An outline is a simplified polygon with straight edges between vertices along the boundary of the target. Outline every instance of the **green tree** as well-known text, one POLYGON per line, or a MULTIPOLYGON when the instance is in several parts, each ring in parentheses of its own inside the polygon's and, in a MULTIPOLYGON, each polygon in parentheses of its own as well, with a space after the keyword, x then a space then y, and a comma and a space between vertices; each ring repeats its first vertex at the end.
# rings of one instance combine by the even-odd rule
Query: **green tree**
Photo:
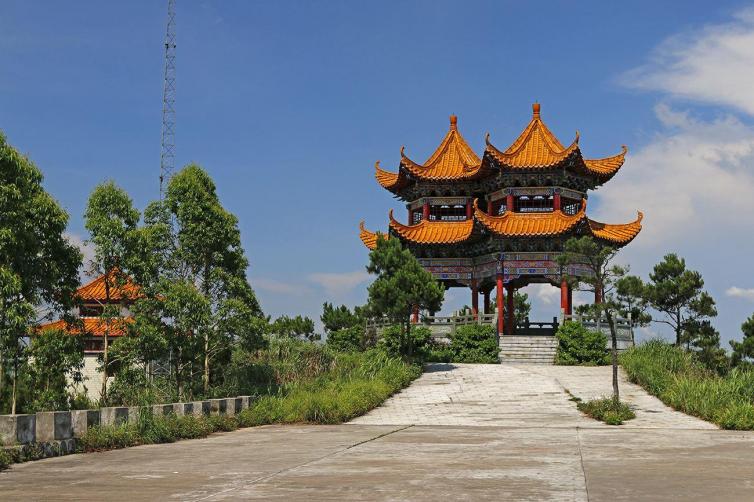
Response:
POLYGON ((733 351, 732 356, 732 361, 733 365, 738 366, 750 365, 754 363, 754 313, 740 326, 743 333, 743 338, 741 342, 731 340, 730 343, 733 351))
POLYGON ((93 245, 95 256, 91 264, 92 272, 104 275, 105 301, 102 316, 105 327, 103 338, 102 371, 103 375, 100 399, 107 400, 107 382, 110 374, 109 357, 109 333, 114 324, 122 322, 120 305, 113 301, 113 292, 125 283, 127 279, 127 266, 134 251, 135 233, 140 217, 139 211, 134 208, 132 201, 126 192, 111 181, 97 185, 90 196, 84 215, 85 227, 90 235, 90 241, 93 245))
POLYGON ((474 363, 495 364, 499 362, 499 351, 498 338, 494 326, 488 325, 469 324, 459 327, 455 334, 451 335, 450 351, 453 353, 453 362, 464 363, 474 363))
POLYGON ((710 321, 705 319, 700 321, 696 320, 688 322, 684 327, 684 332, 681 339, 687 344, 688 349, 693 350, 698 360, 705 366, 711 370, 724 375, 728 370, 730 366, 730 360, 724 349, 720 348, 720 333, 712 326, 710 321))
POLYGON ((615 312, 621 307, 614 295, 616 284, 626 273, 626 269, 612 263, 619 249, 601 244, 591 237, 585 236, 578 238, 571 238, 564 244, 564 251, 557 259, 562 268, 572 264, 581 264, 590 272, 590 276, 582 277, 579 285, 587 290, 601 293, 603 301, 592 306, 590 312, 597 316, 604 316, 607 321, 611 335, 611 348, 613 399, 615 403, 619 403, 617 335, 615 323, 615 312))
POLYGON ((38 320, 41 311, 50 315, 70 309, 73 302, 73 293, 78 285, 78 270, 82 260, 80 250, 65 238, 68 215, 42 187, 42 174, 34 164, 7 143, 4 135, 0 134, 0 400, 6 393, 6 373, 11 373, 12 387, 9 398, 11 414, 16 412, 18 369, 25 347, 23 341, 27 336, 30 325, 38 320))
MULTIPOLYGON (((529 317, 531 310, 531 304, 529 301, 528 294, 516 291, 514 293, 514 319, 516 324, 523 322, 529 317)), ((497 296, 495 295, 491 300, 490 313, 493 314, 496 312, 497 296)), ((504 310, 504 315, 507 316, 507 302, 505 302, 503 306, 504 310)))
POLYGON ((411 336, 411 315, 414 307, 431 311, 439 311, 443 300, 444 288, 419 263, 409 250, 403 248, 397 239, 386 239, 379 237, 375 249, 370 252, 370 262, 366 269, 370 273, 378 276, 368 289, 369 296, 368 309, 372 315, 384 317, 400 325, 402 334, 408 341, 408 355, 413 356, 413 347, 411 336))
POLYGON ((80 384, 83 380, 82 370, 84 366, 84 348, 83 335, 77 335, 74 330, 45 330, 34 335, 31 339, 29 365, 29 370, 34 396, 32 408, 36 410, 62 410, 70 408, 72 395, 75 391, 75 385, 80 384))
POLYGON ((677 347, 682 345, 685 326, 690 323, 700 322, 717 315, 714 299, 703 289, 704 282, 699 272, 686 269, 685 260, 672 253, 666 255, 661 262, 656 265, 650 275, 650 281, 646 286, 646 298, 651 307, 664 315, 664 319, 658 319, 654 321, 669 325, 675 333, 675 343, 677 347))
POLYGON ((310 340, 314 340, 314 323, 312 319, 298 315, 292 318, 284 315, 275 320, 270 327, 271 332, 279 336, 295 338, 305 338, 310 340))
POLYGON ((652 321, 651 315, 647 312, 648 306, 646 287, 641 278, 631 275, 626 275, 616 281, 615 294, 615 298, 619 306, 619 314, 623 317, 631 319, 632 326, 645 326, 652 321))
POLYGON ((359 306, 355 307, 353 313, 347 306, 343 305, 336 307, 326 301, 323 305, 323 312, 320 318, 323 324, 326 333, 328 334, 332 332, 363 324, 364 320, 362 310, 359 306))
MULTIPOLYGON (((173 279, 186 280, 196 285, 209 304, 210 319, 206 329, 201 329, 203 366, 202 375, 202 386, 205 394, 209 392, 212 365, 214 360, 224 355, 230 357, 231 342, 235 339, 235 335, 224 330, 231 325, 226 317, 232 313, 262 317, 262 313, 254 293, 246 278, 248 263, 241 244, 237 218, 222 207, 216 192, 215 184, 206 172, 197 165, 189 165, 172 177, 167 189, 165 205, 175 223, 175 233, 174 244, 166 260, 171 270, 167 277, 173 279), (241 301, 247 309, 241 314, 237 304, 226 304, 241 301)), ((157 220, 164 226, 164 217, 157 220)))

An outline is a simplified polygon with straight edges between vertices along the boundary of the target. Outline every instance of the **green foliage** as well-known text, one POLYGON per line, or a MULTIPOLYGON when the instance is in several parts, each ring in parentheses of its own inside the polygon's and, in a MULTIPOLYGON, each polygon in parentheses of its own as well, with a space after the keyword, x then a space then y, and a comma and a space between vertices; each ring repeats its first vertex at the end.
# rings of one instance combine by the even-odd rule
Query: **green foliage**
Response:
POLYGON ((752 367, 754 364, 754 313, 742 324, 741 329, 743 333, 743 338, 741 342, 739 342, 732 340, 730 343, 733 350, 732 359, 733 366, 748 367, 752 367))
POLYGON ((497 334, 494 327, 490 325, 471 324, 458 327, 455 334, 451 336, 451 343, 449 348, 452 355, 452 362, 465 363, 478 363, 495 364, 499 362, 498 356, 499 350, 497 334))
POLYGON ((34 398, 29 410, 65 410, 72 407, 72 397, 74 389, 70 386, 68 378, 72 384, 81 383, 83 378, 81 371, 84 365, 84 356, 83 337, 60 330, 48 330, 37 334, 32 338, 29 353, 29 376, 32 388, 35 389, 34 398))
POLYGON ((424 360, 428 362, 445 363, 454 362, 454 353, 449 344, 441 343, 432 343, 427 348, 424 360))
POLYGON ((0 132, 0 314, 0 406, 0 412, 17 412, 16 403, 20 394, 19 369, 25 362, 25 347, 23 341, 35 319, 34 308, 42 306, 50 313, 61 312, 73 305, 73 293, 78 285, 78 271, 82 258, 79 249, 65 237, 68 215, 42 186, 43 177, 39 169, 28 159, 7 143, 4 135, 0 132))
POLYGON ((558 343, 555 360, 556 364, 563 365, 596 365, 609 364, 609 358, 607 350, 607 341, 605 335, 600 332, 588 330, 579 322, 567 321, 558 328, 556 335, 558 343))
POLYGON ((425 356, 432 339, 430 329, 423 326, 413 327, 408 333, 398 325, 387 326, 383 331, 377 345, 391 357, 415 357, 421 359, 425 356))
POLYGON ((693 352, 697 359, 707 368, 721 375, 726 373, 730 369, 731 363, 730 359, 724 350, 720 346, 720 334, 711 324, 709 320, 698 321, 698 320, 688 322, 684 328, 682 339, 693 352))
POLYGON ((275 320, 270 327, 271 332, 279 336, 297 338, 303 338, 311 340, 315 339, 314 330, 314 323, 312 319, 298 315, 293 318, 284 315, 275 320))
MULTIPOLYGON (((407 333, 411 331, 410 318, 414 307, 431 311, 436 311, 440 309, 444 295, 444 288, 432 275, 423 268, 408 249, 404 249, 398 239, 390 239, 378 238, 376 248, 370 252, 370 262, 367 268, 368 272, 378 276, 368 289, 369 294, 368 309, 372 316, 384 317, 397 324, 407 333)), ((413 353, 412 336, 405 336, 408 342, 407 353, 410 357, 413 353)))
POLYGON ((722 376, 711 371, 702 364, 694 354, 658 340, 654 340, 630 349, 621 355, 621 363, 631 381, 638 384, 670 406, 685 413, 713 422, 725 429, 754 430, 754 370, 737 368, 722 376))
POLYGON ((7 469, 13 462, 11 454, 4 448, 0 447, 0 471, 7 469))
POLYGON ((599 420, 609 425, 620 425, 625 421, 635 418, 635 414, 631 408, 626 404, 622 402, 617 402, 611 398, 605 398, 582 402, 578 402, 577 407, 581 412, 597 420, 599 420))
POLYGON ((362 308, 356 306, 353 313, 347 306, 343 305, 335 308, 331 303, 325 302, 323 305, 323 312, 320 318, 324 326, 325 331, 328 335, 332 332, 353 327, 359 325, 363 326, 365 319, 363 315, 362 308))
POLYGON ((238 418, 241 426, 250 426, 274 423, 342 423, 362 414, 377 406, 394 393, 407 385, 421 373, 419 367, 407 364, 399 358, 391 357, 379 350, 370 351, 339 356, 336 367, 315 379, 296 382, 281 388, 277 395, 263 397, 253 404, 251 408, 240 413, 238 418))
POLYGON ((354 326, 341 328, 329 333, 327 339, 327 345, 336 351, 343 352, 349 352, 365 350, 366 346, 364 327, 357 325, 354 326))
MULTIPOLYGON (((531 309, 531 304, 529 301, 528 294, 517 291, 514 294, 514 318, 516 323, 522 322, 529 317, 531 309)), ((495 313, 497 304, 497 296, 495 295, 491 300, 490 313, 495 313)), ((504 313, 507 317, 507 302, 503 304, 504 313)))
POLYGON ((633 326, 645 326, 652 321, 651 315, 647 312, 648 304, 646 286, 639 277, 631 275, 626 275, 616 280, 615 285, 615 299, 618 306, 619 314, 626 319, 630 316, 633 326))
POLYGON ((667 323, 674 330, 676 337, 676 345, 680 346, 684 342, 690 345, 690 340, 682 336, 689 323, 701 322, 717 315, 714 299, 703 289, 704 282, 699 272, 686 269, 685 260, 672 253, 666 255, 661 262, 656 265, 650 275, 650 281, 645 288, 645 294, 649 304, 656 310, 665 315, 661 322, 667 323))

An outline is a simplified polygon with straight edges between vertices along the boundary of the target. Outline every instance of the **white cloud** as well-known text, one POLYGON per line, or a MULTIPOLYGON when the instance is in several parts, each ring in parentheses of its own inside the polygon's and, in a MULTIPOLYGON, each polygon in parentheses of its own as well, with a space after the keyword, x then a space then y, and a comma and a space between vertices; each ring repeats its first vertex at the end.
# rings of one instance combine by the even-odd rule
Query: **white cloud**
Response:
POLYGON ((615 222, 629 221, 635 217, 634 208, 644 211, 643 229, 634 246, 652 246, 661 241, 666 246, 680 242, 686 245, 718 235, 729 235, 734 229, 739 236, 754 232, 754 218, 739 216, 751 214, 751 195, 754 191, 754 129, 731 115, 725 115, 710 121, 696 119, 687 111, 676 111, 666 104, 658 104, 654 112, 664 129, 647 144, 628 157, 621 174, 594 194, 596 199, 607 202, 597 209, 595 216, 604 221, 615 222))
POLYGON ((303 287, 299 284, 292 284, 274 279, 266 278, 252 278, 250 282, 253 288, 260 290, 278 294, 299 296, 308 292, 308 288, 303 287))
POLYGON ((754 115, 754 14, 754 7, 738 12, 729 23, 709 25, 671 37, 656 48, 647 64, 626 73, 620 80, 628 87, 666 92, 674 97, 733 107, 754 115))
POLYGON ((317 284, 324 289, 327 294, 332 297, 340 297, 351 291, 357 286, 363 283, 369 278, 369 274, 365 271, 352 271, 354 272, 334 273, 314 273, 307 276, 308 280, 317 284))
POLYGON ((754 302, 754 288, 741 288, 734 286, 729 288, 725 292, 727 296, 741 298, 754 302))
POLYGON ((533 297, 543 304, 546 305, 552 305, 559 304, 560 293, 560 289, 550 284, 532 284, 527 287, 525 292, 531 291, 533 297))
POLYGON ((72 244, 79 248, 83 255, 83 265, 80 271, 80 278, 84 279, 92 276, 89 272, 91 268, 91 264, 95 257, 95 253, 94 246, 83 239, 80 235, 72 233, 65 233, 65 238, 72 244))

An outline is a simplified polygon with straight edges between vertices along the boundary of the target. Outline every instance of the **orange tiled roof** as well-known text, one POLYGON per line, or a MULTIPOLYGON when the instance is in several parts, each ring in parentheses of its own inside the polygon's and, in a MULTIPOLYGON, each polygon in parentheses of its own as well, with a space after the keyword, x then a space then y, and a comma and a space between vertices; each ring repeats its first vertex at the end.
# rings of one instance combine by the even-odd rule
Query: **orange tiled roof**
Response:
POLYGON ((590 229, 593 235, 598 238, 616 244, 624 245, 628 243, 636 237, 642 228, 641 223, 643 217, 643 213, 639 211, 637 219, 633 222, 625 224, 607 224, 588 219, 590 229))
POLYGON ((486 150, 497 160, 506 167, 515 168, 545 168, 557 165, 578 150, 579 135, 577 131, 575 139, 569 147, 565 148, 540 118, 540 104, 536 102, 533 106, 533 117, 525 129, 513 143, 513 144, 504 151, 500 151, 490 143, 488 134, 486 140, 487 146, 486 150))
POLYGON ((559 211, 543 213, 523 213, 507 212, 499 216, 492 216, 480 210, 478 206, 478 200, 475 200, 475 218, 492 232, 502 236, 510 237, 527 236, 531 237, 538 236, 552 236, 562 234, 572 229, 585 218, 586 201, 575 215, 569 215, 559 211))
POLYGON ((409 184, 409 180, 405 176, 402 171, 394 173, 381 169, 379 160, 375 164, 375 177, 380 185, 384 188, 393 192, 397 191, 409 184))
MULTIPOLYGON (((84 331, 86 335, 95 336, 103 336, 107 328, 105 320, 99 317, 81 317, 84 325, 84 331)), ((125 334, 126 330, 126 325, 133 322, 133 318, 127 317, 128 318, 112 319, 109 330, 109 336, 121 336, 125 334)), ((80 329, 76 326, 69 330, 64 320, 57 321, 45 324, 39 327, 39 331, 56 330, 62 330, 67 331, 72 334, 80 334, 80 329)))
POLYGON ((378 238, 381 236, 386 239, 390 237, 384 234, 372 232, 366 229, 363 220, 359 224, 360 232, 360 238, 366 247, 371 250, 376 247, 378 238))
POLYGON ((451 244, 461 242, 467 240, 471 235, 474 225, 473 219, 459 222, 455 222, 423 220, 417 224, 409 226, 401 224, 394 219, 392 209, 389 214, 390 224, 390 228, 403 239, 420 244, 451 244))
MULTIPOLYGON (((125 283, 121 286, 116 286, 115 270, 111 270, 107 275, 110 281, 110 299, 113 301, 135 299, 141 294, 139 286, 133 283, 130 277, 125 276, 125 283)), ((79 288, 76 293, 77 297, 84 301, 106 301, 105 279, 106 275, 103 274, 92 281, 79 288)))
POLYGON ((624 145, 620 154, 610 157, 599 159, 583 159, 584 165, 588 172, 602 178, 610 178, 618 171, 625 161, 625 156, 628 150, 626 146, 624 145))

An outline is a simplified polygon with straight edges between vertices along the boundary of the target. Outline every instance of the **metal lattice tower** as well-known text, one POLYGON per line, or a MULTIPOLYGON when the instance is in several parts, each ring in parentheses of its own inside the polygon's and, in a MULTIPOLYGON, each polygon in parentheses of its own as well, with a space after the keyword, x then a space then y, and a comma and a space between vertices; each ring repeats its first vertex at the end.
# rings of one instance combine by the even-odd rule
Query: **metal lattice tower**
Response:
POLYGON ((175 64, 176 50, 175 19, 175 0, 168 0, 168 11, 165 44, 165 59, 161 141, 160 176, 160 197, 162 198, 169 179, 174 169, 175 163, 175 108, 176 74, 175 64))

